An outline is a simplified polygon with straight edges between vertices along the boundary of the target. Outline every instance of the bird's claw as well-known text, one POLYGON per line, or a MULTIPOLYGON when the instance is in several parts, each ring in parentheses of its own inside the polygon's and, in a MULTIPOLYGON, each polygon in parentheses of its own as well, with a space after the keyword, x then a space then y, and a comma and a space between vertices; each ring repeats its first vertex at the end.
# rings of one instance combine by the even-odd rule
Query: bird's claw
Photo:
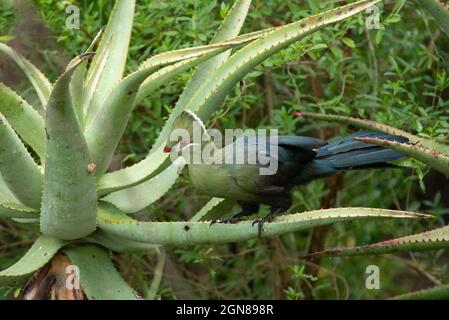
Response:
POLYGON ((253 225, 258 224, 258 236, 260 240, 261 236, 261 235, 263 231, 263 225, 268 222, 268 223, 273 221, 275 215, 273 214, 268 214, 268 215, 262 218, 257 219, 252 222, 252 226, 255 226, 253 225))

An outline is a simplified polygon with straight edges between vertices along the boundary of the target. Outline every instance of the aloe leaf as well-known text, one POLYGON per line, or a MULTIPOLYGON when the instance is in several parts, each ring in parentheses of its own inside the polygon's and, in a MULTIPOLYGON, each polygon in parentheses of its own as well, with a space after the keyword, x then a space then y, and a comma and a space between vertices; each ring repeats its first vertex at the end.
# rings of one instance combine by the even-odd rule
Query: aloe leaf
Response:
POLYGON ((79 126, 71 100, 69 86, 72 74, 80 63, 91 56, 91 54, 84 54, 71 61, 65 73, 57 80, 49 100, 47 108, 46 126, 47 134, 47 151, 41 214, 41 232, 65 240, 77 239, 86 236, 96 229, 96 205, 97 201, 95 179, 95 175, 87 169, 92 166, 87 146, 79 126))
POLYGON ((81 243, 86 242, 93 243, 104 247, 115 252, 123 253, 138 252, 153 250, 157 249, 160 246, 140 242, 134 241, 119 237, 115 235, 112 235, 102 230, 97 230, 97 231, 85 238, 80 240, 81 243))
POLYGON ((33 64, 7 45, 0 43, 0 50, 9 56, 22 70, 26 75, 32 84, 41 102, 42 108, 35 109, 42 114, 44 114, 43 110, 45 110, 47 103, 49 97, 52 89, 52 85, 40 70, 36 68, 33 64))
POLYGON ((111 203, 121 210, 126 213, 134 213, 144 209, 162 197, 171 187, 175 182, 186 163, 186 159, 179 157, 167 168, 151 179, 136 186, 130 188, 115 192, 103 198, 102 200, 111 203))
POLYGON ((98 194, 103 195, 130 187, 134 186, 148 179, 163 163, 169 159, 169 154, 163 153, 164 145, 160 145, 157 149, 143 160, 136 164, 130 167, 103 175, 98 181, 97 186, 98 194))
POLYGON ((16 203, 0 203, 0 218, 5 218, 34 219, 38 218, 38 216, 39 210, 30 208, 16 203))
POLYGON ((34 208, 40 208, 42 190, 42 174, 40 169, 31 156, 17 135, 0 112, 0 171, 6 184, 9 189, 20 202, 29 207, 34 208))
POLYGON ((346 124, 356 126, 368 130, 373 130, 401 136, 408 138, 411 143, 416 144, 418 143, 423 146, 430 149, 434 149, 447 155, 449 155, 449 146, 424 138, 414 135, 394 127, 383 124, 369 120, 365 120, 357 118, 335 115, 323 114, 319 113, 303 112, 296 112, 295 115, 301 117, 302 117, 329 122, 334 122, 346 124))
POLYGON ((0 84, 0 111, 14 129, 23 140, 27 144, 36 152, 41 159, 45 159, 45 127, 43 118, 23 99, 13 91, 1 83, 0 84))
POLYGON ((417 2, 429 12, 434 17, 445 34, 449 37, 449 4, 448 4, 441 0, 417 0, 417 2))
POLYGON ((95 116, 105 100, 109 95, 111 91, 122 78, 124 73, 128 53, 128 49, 130 41, 136 0, 121 1, 117 0, 115 4, 108 23, 102 36, 97 53, 93 60, 87 76, 87 83, 90 83, 90 79, 99 78, 95 86, 95 91, 91 101, 89 102, 89 106, 85 106, 87 114, 95 116))
POLYGON ((433 288, 427 289, 422 290, 401 295, 391 298, 393 300, 447 300, 449 297, 449 284, 445 284, 445 285, 438 286, 433 288))
MULTIPOLYGON (((84 60, 73 73, 72 78, 70 85, 70 90, 71 92, 73 105, 77 115, 80 126, 84 129, 85 113, 84 107, 85 103, 84 99, 85 95, 86 80, 88 65, 88 61, 84 60)), ((85 53, 88 53, 92 51, 97 43, 100 39, 103 33, 103 30, 100 30, 97 34, 85 53)), ((94 84, 96 85, 89 84, 90 91, 91 90, 95 89, 98 81, 94 84)), ((89 102, 86 102, 86 105, 89 105, 93 95, 93 92, 89 97, 89 102)), ((97 76, 102 75, 98 71, 97 76)))
POLYGON ((135 300, 140 298, 137 294, 124 280, 113 265, 109 252, 97 246, 91 245, 89 246, 77 246, 65 249, 64 251, 67 255, 73 264, 79 268, 80 283, 87 297, 92 300, 135 300))
POLYGON ((197 112, 201 119, 205 120, 221 105, 233 86, 255 67, 269 57, 293 43, 318 30, 326 26, 343 20, 361 12, 382 0, 367 1, 360 1, 318 14, 290 24, 279 29, 271 32, 265 36, 247 45, 234 54, 214 72, 210 74, 207 80, 200 88, 185 107, 190 110, 197 112))
POLYGON ((353 247, 355 248, 339 248, 329 249, 319 252, 313 253, 309 256, 320 256, 324 255, 329 256, 348 256, 363 255, 384 254, 405 251, 417 251, 426 250, 443 249, 449 247, 449 226, 413 235, 402 237, 368 245, 353 247))
MULTIPOLYGON (((228 50, 205 62, 200 66, 197 69, 195 73, 189 81, 182 93, 175 107, 172 119, 182 110, 207 79, 214 70, 218 68, 221 64, 227 60, 232 51, 228 50)), ((246 18, 251 2, 246 0, 242 1, 238 0, 234 4, 225 18, 213 39, 211 44, 226 41, 237 36, 241 29, 246 18)), ((166 125, 171 125, 173 121, 168 121, 166 125)))
MULTIPOLYGON (((101 204, 98 208, 98 222, 99 228, 110 233, 130 240, 152 244, 163 245, 185 246, 197 244, 238 242, 258 238, 258 227, 250 222, 242 222, 235 224, 223 224, 217 223, 211 226, 209 222, 139 222, 126 215, 112 205, 101 204)), ((338 208, 285 215, 278 217, 272 222, 265 224, 261 237, 269 237, 316 227, 321 225, 358 219, 379 218, 427 218, 432 216, 407 212, 381 209, 361 208, 338 208)))
POLYGON ((200 209, 195 215, 195 216, 190 219, 191 222, 197 222, 203 220, 204 217, 214 208, 225 201, 227 200, 223 198, 212 198, 209 202, 200 209))
POLYGON ((0 203, 17 203, 19 202, 15 197, 9 188, 4 180, 3 176, 2 175, 0 171, 0 203))
POLYGON ((412 157, 426 164, 436 170, 440 172, 449 177, 449 156, 441 153, 435 150, 429 149, 418 144, 398 143, 400 142, 391 141, 383 139, 373 138, 354 138, 357 140, 367 143, 381 146, 386 147, 399 152, 407 156, 412 157))
POLYGON ((155 299, 161 283, 163 277, 165 264, 166 260, 166 254, 165 249, 161 248, 156 249, 156 250, 158 258, 157 257, 157 262, 156 266, 154 270, 152 282, 150 288, 147 293, 145 297, 148 300, 153 300, 155 299))
POLYGON ((13 265, 6 269, 0 272, 0 283, 4 284, 7 283, 12 283, 37 271, 50 261, 53 256, 66 244, 65 242, 48 236, 40 236, 22 258, 13 265))

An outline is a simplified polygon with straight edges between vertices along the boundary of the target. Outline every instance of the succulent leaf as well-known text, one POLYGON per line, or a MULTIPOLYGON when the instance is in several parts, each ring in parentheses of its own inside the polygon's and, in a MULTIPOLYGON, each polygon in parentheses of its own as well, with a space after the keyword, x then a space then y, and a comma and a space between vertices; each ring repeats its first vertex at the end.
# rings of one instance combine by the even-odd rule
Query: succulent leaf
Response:
MULTIPOLYGON (((93 119, 105 100, 110 94, 111 91, 122 78, 123 76, 127 59, 135 9, 136 0, 129 0, 125 1, 116 1, 108 23, 101 38, 97 52, 88 71, 86 83, 93 85, 91 79, 99 79, 94 83, 95 90, 91 100, 89 101, 89 105, 84 106, 88 116, 87 121, 87 125, 93 119)), ((88 87, 87 91, 91 90, 88 87)))
POLYGON ((87 297, 92 300, 135 300, 140 298, 137 294, 124 280, 113 265, 110 255, 107 251, 97 246, 91 245, 87 246, 77 246, 64 249, 71 262, 79 268, 80 283, 87 297))
MULTIPOLYGON (((185 246, 197 244, 238 242, 258 238, 258 230, 257 225, 253 225, 251 221, 247 221, 234 224, 223 224, 217 223, 211 226, 209 222, 140 222, 126 215, 112 205, 100 204, 98 208, 98 222, 99 228, 111 234, 135 241, 151 244, 185 246)), ((360 208, 339 208, 284 215, 276 218, 273 222, 264 224, 264 231, 261 237, 269 237, 316 227, 322 225, 359 219, 380 218, 427 218, 432 216, 407 212, 382 209, 360 208)))
POLYGON ((391 298, 393 300, 447 300, 449 297, 449 284, 446 284, 432 288, 413 292, 401 295, 391 298))
POLYGON ((363 255, 384 254, 405 251, 417 251, 426 250, 443 249, 449 247, 449 226, 444 227, 417 234, 384 241, 378 243, 350 248, 339 248, 329 249, 311 254, 310 256, 319 256, 323 255, 330 256, 348 256, 363 255))
POLYGON ((95 176, 88 168, 93 166, 86 143, 80 128, 71 99, 69 87, 72 74, 80 63, 91 56, 91 54, 84 54, 72 60, 66 72, 57 80, 49 100, 47 108, 46 126, 47 136, 47 151, 43 194, 40 220, 42 233, 65 240, 70 240, 85 237, 96 229, 96 205, 97 201, 95 180, 95 176))
POLYGON ((35 109, 43 115, 52 89, 52 85, 49 81, 40 70, 36 68, 33 64, 7 45, 0 42, 0 50, 9 56, 22 70, 26 75, 32 84, 35 90, 38 95, 42 105, 42 107, 35 109))
POLYGON ((0 114, 0 171, 6 184, 9 189, 20 202, 29 207, 34 208, 39 208, 40 206, 42 191, 42 174, 40 169, 6 119, 0 114))
POLYGON ((136 186, 115 192, 103 198, 102 200, 113 204, 125 213, 135 213, 146 208, 162 197, 171 187, 175 182, 186 163, 185 159, 179 156, 170 166, 154 177, 136 186))
POLYGON ((30 208, 16 203, 0 203, 0 218, 29 219, 33 219, 38 218, 38 216, 39 210, 30 208))
POLYGON ((34 243, 24 256, 12 266, 0 272, 0 284, 7 284, 12 283, 37 271, 50 261, 55 254, 66 244, 65 242, 48 236, 40 236, 34 243))
POLYGON ((27 144, 37 153, 41 160, 44 160, 45 156, 45 126, 43 118, 39 115, 37 111, 32 107, 23 99, 13 91, 1 83, 0 84, 0 113, 6 118, 9 123, 25 143, 27 144))

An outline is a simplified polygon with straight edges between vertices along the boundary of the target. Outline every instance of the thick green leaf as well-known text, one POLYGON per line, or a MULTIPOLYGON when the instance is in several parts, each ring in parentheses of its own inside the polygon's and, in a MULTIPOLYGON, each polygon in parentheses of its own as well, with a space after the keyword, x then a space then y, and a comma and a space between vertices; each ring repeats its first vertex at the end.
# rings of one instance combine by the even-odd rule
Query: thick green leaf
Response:
POLYGON ((357 140, 367 143, 381 146, 386 147, 418 160, 449 177, 449 156, 441 153, 435 150, 429 149, 418 144, 398 143, 400 142, 391 141, 383 139, 373 138, 357 138, 357 140))
POLYGON ((128 49, 130 41, 136 0, 129 0, 125 1, 116 1, 107 26, 101 39, 97 53, 93 60, 87 76, 87 83, 93 85, 91 79, 99 78, 95 85, 95 90, 89 105, 84 107, 87 113, 87 120, 88 125, 98 112, 111 91, 122 78, 124 73, 128 53, 128 49))
POLYGON ((77 66, 92 55, 85 54, 73 59, 66 71, 57 81, 51 94, 47 108, 46 126, 47 134, 47 150, 44 186, 41 214, 41 230, 44 234, 67 240, 82 238, 93 232, 96 227, 96 205, 97 201, 95 181, 95 175, 89 169, 92 165, 85 140, 78 124, 77 118, 71 100, 69 86, 72 75, 77 66))
POLYGON ((449 37, 449 4, 444 2, 443 0, 417 0, 418 3, 432 14, 445 34, 449 37))
MULTIPOLYGON (((111 205, 101 204, 98 209, 98 224, 100 228, 111 234, 135 241, 151 244, 164 245, 185 246, 197 244, 235 242, 258 238, 258 226, 249 221, 242 222, 235 224, 223 224, 217 223, 211 226, 209 222, 138 222, 111 205)), ((407 212, 381 209, 361 208, 338 208, 285 215, 276 218, 273 222, 265 224, 261 237, 269 237, 316 227, 321 225, 358 219, 379 218, 427 218, 432 216, 407 212)))
POLYGON ((40 208, 42 189, 42 174, 40 169, 31 156, 17 135, 0 112, 0 171, 7 186, 18 200, 25 205, 32 208, 40 208))
POLYGON ((442 153, 449 155, 449 146, 424 138, 417 136, 396 128, 383 124, 375 122, 371 120, 366 120, 344 116, 324 114, 317 113, 303 112, 296 112, 295 115, 301 117, 319 120, 327 122, 334 122, 346 124, 356 126, 368 130, 373 130, 401 136, 408 138, 412 144, 419 144, 425 147, 430 149, 434 149, 442 153))
MULTIPOLYGON (((80 127, 84 129, 85 114, 84 105, 85 101, 84 100, 85 88, 86 84, 85 82, 87 74, 88 65, 88 61, 84 60, 77 68, 72 75, 72 79, 70 85, 70 89, 72 98, 72 102, 80 125, 80 127)), ((88 53, 92 51, 104 32, 101 29, 97 34, 89 47, 84 53, 88 53)), ((86 105, 88 105, 92 99, 92 95, 91 94, 89 101, 86 105)), ((99 72, 98 75, 102 75, 99 72)))
POLYGON ((444 227, 422 233, 398 238, 377 243, 368 245, 353 247, 355 248, 339 248, 329 249, 319 252, 311 254, 311 256, 319 256, 323 255, 336 256, 346 256, 363 255, 384 254, 405 251, 414 251, 429 250, 449 248, 449 226, 444 227))
MULTIPOLYGON (((228 50, 205 62, 197 68, 196 72, 189 81, 179 99, 175 107, 173 114, 173 118, 185 107, 209 76, 215 70, 223 63, 227 60, 231 53, 231 50, 228 50)), ((212 41, 211 44, 222 42, 233 38, 238 35, 247 15, 251 2, 246 0, 237 0, 225 18, 212 41)), ((171 125, 173 121, 168 121, 166 125, 171 125)))
POLYGON ((52 89, 52 86, 48 80, 33 64, 18 53, 8 46, 0 42, 0 50, 9 56, 19 66, 29 79, 38 95, 42 105, 42 107, 36 109, 42 114, 44 114, 43 110, 45 110, 47 103, 49 97, 52 89))
POLYGON ((9 188, 4 180, 3 176, 2 175, 0 171, 0 203, 17 203, 19 202, 15 197, 9 188))
POLYGON ((135 213, 147 207, 162 197, 171 187, 175 182, 187 162, 183 157, 179 157, 167 168, 153 178, 133 187, 115 192, 103 198, 102 200, 113 204, 126 213, 135 213))
POLYGON ((413 292, 398 296, 391 298, 394 300, 445 300, 449 299, 449 284, 445 284, 445 285, 438 286, 433 288, 413 292))
POLYGON ((16 203, 0 203, 0 218, 7 218, 30 219, 34 219, 38 218, 38 216, 39 210, 30 208, 16 203))
POLYGON ((293 43, 318 30, 324 27, 345 19, 361 12, 379 2, 380 0, 369 1, 360 1, 325 12, 317 15, 311 16, 273 31, 265 36, 247 45, 234 54, 214 72, 210 74, 207 79, 185 107, 197 112, 201 119, 205 120, 221 105, 233 86, 255 67, 269 57, 293 43))
POLYGON ((227 201, 227 199, 221 198, 212 198, 208 203, 201 208, 201 210, 196 213, 190 220, 192 222, 198 222, 202 220, 209 213, 215 208, 222 203, 226 201, 227 201))
POLYGON ((36 152, 41 159, 45 159, 45 127, 43 118, 23 99, 10 89, 1 83, 0 84, 0 113, 6 118, 8 122, 23 140, 27 144, 36 152))
POLYGON ((112 235, 102 230, 97 230, 97 231, 85 238, 80 240, 81 243, 86 242, 97 244, 109 249, 115 252, 125 253, 134 252, 139 252, 153 250, 157 249, 159 246, 130 240, 114 235, 112 235))
POLYGON ((97 246, 89 245, 91 246, 77 246, 65 249, 64 251, 68 256, 72 263, 78 267, 80 272, 80 283, 87 297, 92 300, 135 300, 140 298, 137 294, 124 280, 114 266, 111 260, 109 253, 105 250, 97 246))
POLYGON ((10 283, 16 281, 37 271, 50 261, 53 256, 66 244, 65 242, 48 236, 40 236, 22 258, 13 265, 6 269, 0 272, 0 283, 10 283))

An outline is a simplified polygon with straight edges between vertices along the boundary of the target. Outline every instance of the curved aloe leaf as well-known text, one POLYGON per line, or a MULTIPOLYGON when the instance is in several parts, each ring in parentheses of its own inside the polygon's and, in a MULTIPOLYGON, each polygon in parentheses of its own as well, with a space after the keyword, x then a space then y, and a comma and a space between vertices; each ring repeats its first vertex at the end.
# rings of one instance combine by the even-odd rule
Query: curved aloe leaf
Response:
POLYGON ((208 119, 215 109, 219 107, 235 84, 239 81, 256 66, 269 57, 293 43, 322 28, 355 15, 381 1, 382 0, 367 1, 360 1, 315 15, 296 22, 274 31, 244 47, 234 54, 214 72, 210 74, 207 80, 200 88, 185 107, 197 112, 201 119, 208 119))
POLYGON ((87 242, 96 244, 104 247, 115 252, 124 253, 135 252, 139 252, 153 250, 157 249, 160 246, 140 242, 134 241, 119 237, 115 235, 112 235, 102 230, 97 230, 97 231, 85 238, 80 240, 80 243, 87 242))
POLYGON ((417 251, 426 250, 443 249, 449 247, 449 226, 448 226, 422 233, 398 238, 373 244, 355 247, 353 248, 339 248, 329 249, 319 252, 313 253, 309 256, 319 256, 323 255, 336 256, 348 256, 363 255, 384 254, 403 251, 417 251))
MULTIPOLYGON (((70 84, 70 88, 74 109, 76 113, 80 126, 80 127, 84 128, 85 114, 84 106, 85 102, 84 98, 85 96, 86 79, 88 66, 88 61, 84 60, 77 68, 72 75, 72 79, 70 84)), ((103 30, 100 30, 97 34, 85 53, 88 53, 92 51, 97 43, 100 39, 103 33, 103 30)), ((92 94, 89 99, 86 105, 89 105, 93 94, 92 94)), ((94 87, 93 85, 89 87, 92 91, 92 87, 96 88, 97 82, 94 87)), ((98 75, 102 75, 99 71, 98 75)))
POLYGON ((417 136, 396 128, 383 124, 375 122, 371 120, 366 120, 344 116, 323 114, 319 113, 303 112, 295 112, 294 115, 302 117, 325 121, 326 122, 334 122, 346 124, 356 126, 363 129, 379 131, 395 135, 399 135, 408 138, 411 143, 415 144, 419 144, 425 147, 430 149, 434 149, 445 154, 449 155, 449 146, 427 139, 417 136))
POLYGON ((8 268, 0 272, 0 283, 12 283, 37 271, 50 261, 53 256, 66 244, 65 242, 48 236, 40 236, 34 243, 24 256, 16 263, 8 268))
POLYGON ((80 63, 91 56, 91 54, 84 54, 71 61, 66 72, 58 79, 51 94, 47 108, 46 126, 47 134, 47 151, 43 194, 40 220, 42 233, 66 240, 76 239, 86 236, 96 229, 96 205, 97 201, 95 181, 95 175, 89 171, 88 167, 91 163, 87 146, 79 126, 71 100, 69 86, 72 74, 80 63))
POLYGON ((33 209, 19 204, 13 203, 0 203, 0 218, 10 218, 29 219, 33 219, 38 218, 38 213, 40 212, 36 209, 33 209))
POLYGON ((18 201, 13 194, 9 188, 4 180, 4 179, 0 171, 0 203, 18 203, 18 201))
POLYGON ((449 299, 449 284, 445 284, 445 285, 438 286, 433 288, 422 290, 401 295, 391 298, 393 300, 444 300, 449 299))
POLYGON ((175 182, 186 163, 185 158, 179 157, 167 168, 151 179, 136 186, 113 193, 103 198, 102 200, 113 204, 118 208, 126 213, 134 213, 144 209, 162 197, 171 187, 175 182))
POLYGON ((418 160, 449 177, 449 156, 446 155, 434 150, 423 147, 417 144, 413 144, 401 143, 398 142, 375 138, 354 138, 357 140, 367 143, 387 147, 391 149, 418 160))
POLYGON ((108 252, 97 246, 91 245, 89 246, 79 246, 68 248, 64 250, 71 262, 79 268, 80 283, 87 297, 92 300, 135 300, 140 298, 134 290, 125 282, 112 263, 111 258, 108 252))
POLYGON ((98 77, 98 81, 95 85, 95 92, 90 102, 89 106, 85 106, 87 114, 95 116, 105 100, 109 95, 111 91, 122 78, 124 73, 130 40, 135 8, 135 0, 121 1, 117 0, 115 4, 108 23, 102 36, 97 53, 93 60, 87 76, 87 83, 91 83, 90 79, 98 77), (107 61, 107 63, 101 61, 107 61))
POLYGON ((23 99, 13 91, 1 83, 0 84, 0 112, 23 140, 26 143, 36 152, 41 159, 45 159, 45 127, 43 118, 23 99))
MULTIPOLYGON (((205 62, 200 66, 199 66, 194 74, 187 84, 180 97, 175 107, 172 118, 174 119, 190 100, 214 70, 227 60, 232 51, 228 50, 205 62)), ((244 1, 237 0, 225 18, 210 44, 217 43, 228 40, 238 35, 245 20, 251 3, 251 1, 242 0, 244 1)), ((165 126, 172 126, 172 121, 169 120, 165 126)))
MULTIPOLYGON (((198 222, 202 220, 206 220, 208 219, 204 219, 211 211, 219 205, 226 201, 227 201, 227 199, 221 198, 212 198, 209 202, 200 209, 195 215, 195 216, 190 219, 191 222, 198 222)), ((212 220, 214 219, 210 219, 208 220, 212 220)))
POLYGON ((43 110, 45 110, 47 103, 49 97, 52 89, 52 86, 48 80, 40 70, 36 68, 33 64, 18 53, 8 46, 0 42, 0 50, 6 54, 12 59, 13 59, 26 75, 32 84, 39 97, 42 107, 37 109, 41 114, 44 114, 43 110))
POLYGON ((39 168, 17 135, 0 112, 0 171, 9 189, 20 202, 29 207, 34 208, 40 208, 42 190, 42 174, 39 168))
POLYGON ((449 4, 448 4, 441 0, 417 0, 418 3, 432 14, 432 15, 437 21, 439 25, 445 34, 449 37, 449 4))
MULTIPOLYGON (((101 204, 98 209, 98 224, 101 229, 113 234, 130 240, 152 244, 184 246, 198 244, 235 242, 258 238, 258 227, 250 222, 242 222, 235 224, 222 224, 218 223, 211 226, 209 222, 140 222, 127 216, 111 205, 101 204)), ((273 222, 264 224, 264 231, 261 236, 266 237, 274 236, 311 228, 322 225, 359 219, 376 218, 427 218, 432 216, 407 212, 381 209, 361 208, 339 208, 299 213, 277 217, 273 222)))

